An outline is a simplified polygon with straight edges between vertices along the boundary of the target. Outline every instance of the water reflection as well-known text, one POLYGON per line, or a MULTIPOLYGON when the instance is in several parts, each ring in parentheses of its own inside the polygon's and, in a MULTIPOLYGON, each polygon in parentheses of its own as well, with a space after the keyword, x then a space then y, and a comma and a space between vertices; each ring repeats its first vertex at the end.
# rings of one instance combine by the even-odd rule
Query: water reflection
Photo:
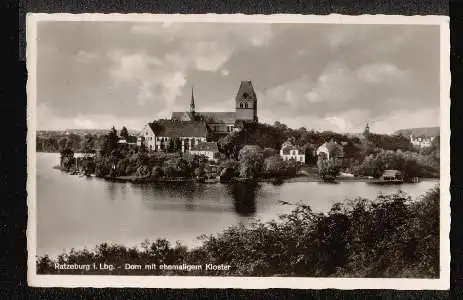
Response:
POLYGON ((255 215, 256 211, 256 192, 258 188, 258 184, 254 183, 236 183, 238 184, 229 185, 229 192, 233 198, 235 211, 238 215, 247 217, 255 215))
POLYGON ((38 153, 37 161, 37 255, 58 254, 64 249, 90 247, 102 242, 113 242, 129 245, 137 244, 147 238, 154 240, 158 238, 166 238, 174 244, 178 239, 185 244, 194 245, 198 235, 219 233, 230 226, 242 222, 246 222, 249 217, 256 217, 264 221, 274 219, 284 213, 288 213, 295 207, 287 205, 281 205, 279 201, 296 202, 300 200, 318 212, 328 212, 334 202, 342 202, 346 198, 364 197, 373 200, 379 192, 389 193, 401 189, 408 193, 414 199, 439 183, 427 181, 398 187, 370 185, 362 182, 345 182, 335 185, 327 185, 314 182, 286 182, 280 185, 274 185, 266 183, 252 184, 213 184, 177 183, 161 184, 157 183, 139 184, 112 182, 97 178, 88 178, 66 175, 52 168, 59 160, 59 155, 38 153))

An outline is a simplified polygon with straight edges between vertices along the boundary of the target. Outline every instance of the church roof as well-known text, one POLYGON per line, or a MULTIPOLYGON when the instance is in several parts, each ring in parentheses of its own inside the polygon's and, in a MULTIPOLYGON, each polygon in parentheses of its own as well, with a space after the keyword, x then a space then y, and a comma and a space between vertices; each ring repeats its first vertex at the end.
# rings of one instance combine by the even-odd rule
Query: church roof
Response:
POLYGON ((165 121, 149 123, 150 127, 157 136, 170 137, 207 137, 207 127, 204 122, 192 121, 163 120, 165 121))
POLYGON ((235 112, 198 112, 197 115, 203 118, 205 122, 210 123, 227 123, 232 124, 235 122, 236 116, 235 112))
MULTIPOLYGON (((236 116, 235 112, 195 112, 195 116, 201 118, 199 119, 203 119, 206 123, 220 123, 233 124, 235 121, 235 116, 236 116)), ((186 120, 191 120, 191 114, 188 112, 173 112, 171 118, 173 120, 183 121, 186 120)))
POLYGON ((241 83, 236 96, 236 101, 240 101, 246 93, 248 96, 244 98, 249 98, 255 100, 257 99, 256 94, 252 85, 251 81, 241 81, 241 83))

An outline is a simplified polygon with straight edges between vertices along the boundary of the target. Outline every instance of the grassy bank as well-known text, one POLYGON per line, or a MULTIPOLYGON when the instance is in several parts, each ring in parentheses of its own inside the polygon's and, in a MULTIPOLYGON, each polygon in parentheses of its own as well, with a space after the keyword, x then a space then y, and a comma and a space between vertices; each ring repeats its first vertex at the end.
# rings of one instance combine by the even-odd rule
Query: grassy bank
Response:
POLYGON ((94 274, 147 275, 186 275, 267 276, 353 277, 392 277, 437 278, 439 271, 439 189, 435 188, 424 195, 420 201, 414 202, 405 194, 382 195, 373 201, 366 199, 355 199, 342 204, 335 204, 327 214, 313 213, 309 206, 299 205, 289 214, 280 216, 278 221, 264 222, 256 221, 246 225, 231 226, 222 233, 201 237, 203 243, 200 247, 191 249, 180 244, 172 245, 166 240, 160 239, 154 242, 145 241, 140 247, 128 248, 121 245, 102 244, 92 250, 72 250, 55 258, 46 256, 37 258, 37 269, 39 274, 94 274), (145 267, 154 265, 201 265, 203 270, 155 270, 145 267), (80 266, 88 264, 89 270, 64 270, 55 268, 61 264, 80 266), (231 266, 225 270, 206 270, 206 264, 223 265, 231 266), (139 267, 127 269, 126 264, 139 267), (103 269, 111 265, 113 270, 103 269))

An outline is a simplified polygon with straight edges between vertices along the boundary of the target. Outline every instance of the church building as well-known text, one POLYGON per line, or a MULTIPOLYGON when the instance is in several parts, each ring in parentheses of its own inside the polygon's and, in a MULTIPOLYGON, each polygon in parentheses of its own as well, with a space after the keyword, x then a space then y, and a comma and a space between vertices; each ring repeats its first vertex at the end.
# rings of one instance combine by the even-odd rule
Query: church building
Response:
POLYGON ((211 132, 218 137, 220 137, 234 131, 237 122, 258 122, 257 111, 257 98, 253 87, 251 81, 242 81, 235 98, 235 111, 221 112, 202 112, 196 111, 196 107, 194 95, 192 91, 189 111, 179 112, 173 112, 170 120, 185 121, 204 121, 208 126, 211 132))
POLYGON ((235 111, 221 112, 207 112, 197 111, 193 89, 192 88, 189 110, 181 112, 172 112, 171 120, 164 120, 146 124, 142 131, 137 143, 140 146, 142 142, 150 149, 156 151, 165 149, 164 143, 172 139, 181 139, 182 152, 191 149, 192 146, 197 146, 198 142, 215 141, 228 134, 233 131, 240 130, 240 126, 244 123, 258 123, 257 108, 257 97, 253 87, 251 81, 242 81, 235 98, 235 111), (162 147, 160 141, 164 141, 162 147))

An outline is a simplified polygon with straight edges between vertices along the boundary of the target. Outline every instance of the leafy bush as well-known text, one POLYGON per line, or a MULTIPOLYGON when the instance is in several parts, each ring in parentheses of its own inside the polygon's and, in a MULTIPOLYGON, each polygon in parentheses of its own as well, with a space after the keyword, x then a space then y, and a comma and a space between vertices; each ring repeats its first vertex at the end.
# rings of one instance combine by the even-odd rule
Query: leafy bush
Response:
POLYGON ((339 160, 331 158, 332 159, 319 159, 317 163, 318 167, 318 171, 320 178, 324 180, 336 178, 336 177, 339 173, 341 168, 341 164, 339 160))
POLYGON ((261 170, 264 158, 262 149, 258 146, 250 145, 245 145, 239 152, 239 157, 238 155, 239 163, 239 171, 240 177, 247 178, 254 178, 258 176, 261 170))
MULTIPOLYGON (((165 240, 158 240, 152 243, 144 242, 140 248, 127 248, 123 246, 102 244, 92 251, 84 250, 72 250, 53 259, 47 256, 39 257, 37 261, 38 274, 71 273, 78 273, 82 271, 75 270, 60 271, 53 267, 54 262, 67 263, 111 263, 119 266, 127 262, 143 265, 152 263, 179 264, 228 264, 232 267, 227 271, 206 272, 202 271, 194 272, 172 271, 163 275, 209 275, 214 274, 238 276, 300 276, 323 277, 394 277, 437 278, 439 274, 439 188, 435 187, 419 200, 414 202, 405 194, 379 195, 376 200, 357 199, 335 204, 328 213, 314 213, 309 206, 300 204, 290 213, 282 216, 277 221, 263 222, 257 220, 246 225, 242 224, 230 227, 220 234, 201 237, 203 244, 197 248, 189 249, 179 244, 173 247, 165 240)), ((104 270, 92 270, 93 273, 106 274, 146 274, 155 275, 161 273, 151 270, 127 271, 122 268, 110 273, 104 270)))
POLYGON ((416 177, 439 177, 439 163, 434 160, 431 156, 425 156, 415 152, 404 152, 400 150, 396 151, 389 150, 384 152, 383 150, 374 155, 372 154, 365 158, 360 167, 359 174, 372 176, 377 178, 381 176, 386 169, 395 169, 401 171, 404 178, 405 179, 416 177))
POLYGON ((269 177, 280 177, 286 174, 286 165, 282 158, 278 155, 273 155, 264 159, 262 170, 264 176, 269 177))

